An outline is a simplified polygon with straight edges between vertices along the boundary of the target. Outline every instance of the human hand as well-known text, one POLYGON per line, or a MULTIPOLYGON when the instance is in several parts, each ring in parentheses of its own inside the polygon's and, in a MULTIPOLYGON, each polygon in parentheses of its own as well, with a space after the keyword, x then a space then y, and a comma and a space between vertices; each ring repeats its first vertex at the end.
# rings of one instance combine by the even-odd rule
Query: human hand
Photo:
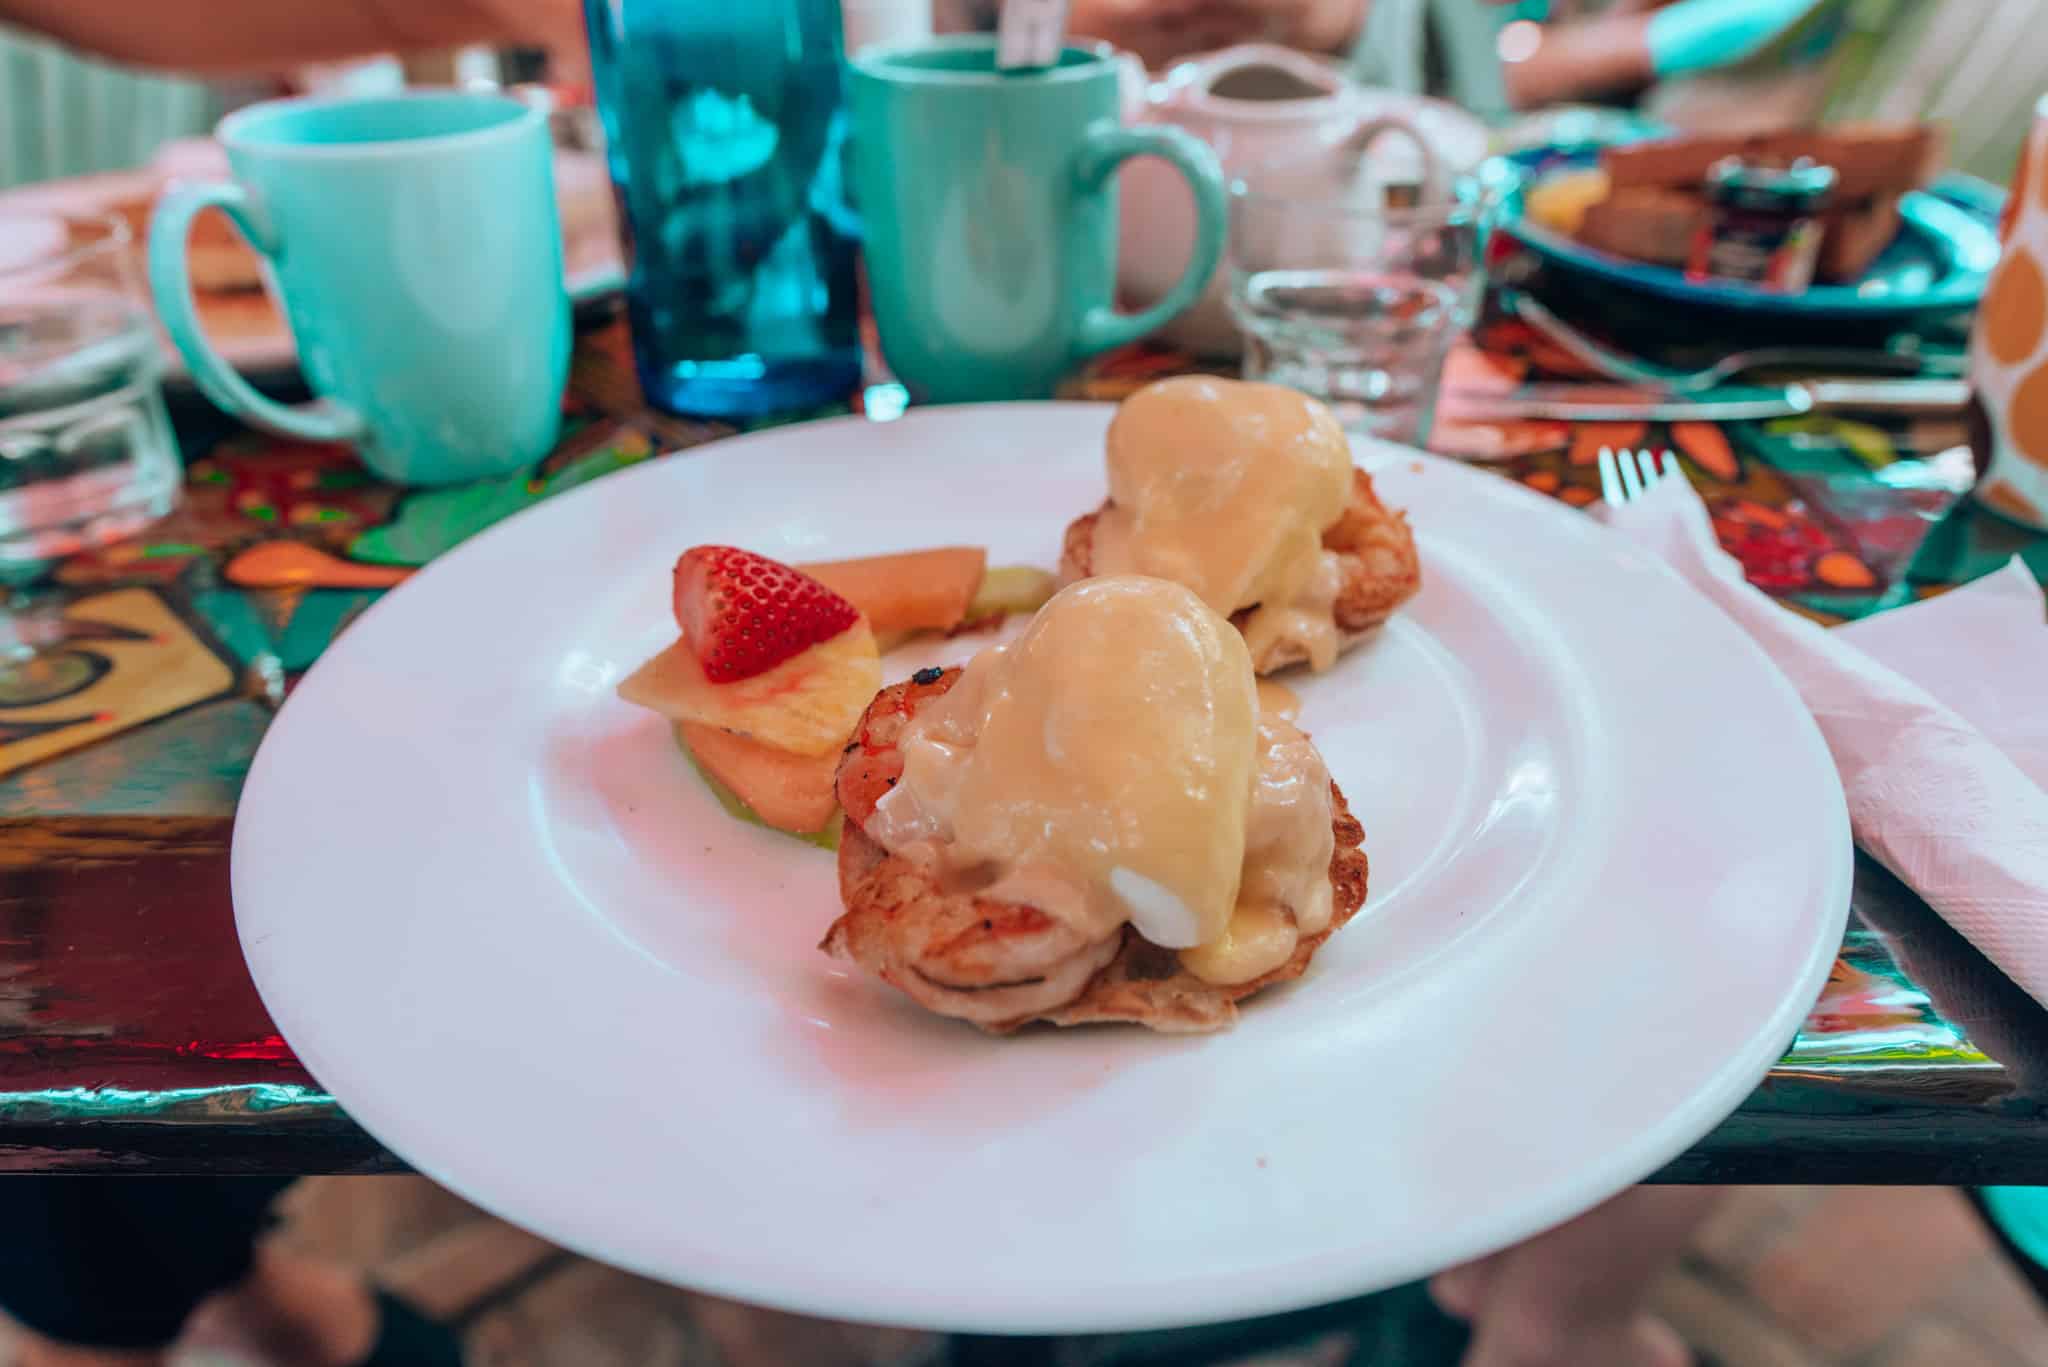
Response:
POLYGON ((309 64, 343 61, 381 53, 411 54, 441 51, 470 44, 527 45, 578 55, 585 46, 580 0, 388 0, 214 0, 137 4, 132 0, 0 0, 0 20, 41 34, 67 45, 127 64, 203 74, 274 72, 309 64))
POLYGON ((1569 1222, 1488 1257, 1440 1273, 1430 1281, 1430 1293, 1447 1313, 1472 1322, 1474 1334, 1462 1367, 1687 1367, 1692 1357, 1670 1329, 1645 1309, 1657 1280, 1677 1262, 1695 1231, 1725 1195, 1713 1187, 1637 1186, 1569 1222))
POLYGON ((1136 54, 1150 67, 1163 66, 1180 57, 1250 41, 1271 42, 1309 52, 1333 53, 1348 47, 1362 27, 1370 0, 1072 0, 1068 25, 1075 34, 1105 41, 1136 54))
POLYGON ((583 49, 586 41, 582 0, 477 0, 480 9, 490 12, 510 41, 551 51, 583 49))
POLYGON ((443 45, 450 31, 473 35, 470 40, 541 48, 549 51, 582 49, 586 42, 581 0, 442 0, 434 6, 417 6, 413 0, 368 0, 364 7, 390 36, 387 44, 397 51, 428 50, 443 45))
POLYGON ((470 43, 537 49, 547 53, 546 81, 557 88, 589 85, 589 53, 581 0, 440 0, 432 10, 424 10, 411 0, 357 0, 362 10, 387 36, 378 46, 401 53, 442 51, 470 43))

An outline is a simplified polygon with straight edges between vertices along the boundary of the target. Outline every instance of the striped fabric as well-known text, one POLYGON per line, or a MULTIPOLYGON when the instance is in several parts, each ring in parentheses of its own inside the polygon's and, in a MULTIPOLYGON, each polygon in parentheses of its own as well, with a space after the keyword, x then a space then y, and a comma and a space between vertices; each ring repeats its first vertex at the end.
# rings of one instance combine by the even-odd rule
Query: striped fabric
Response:
POLYGON ((2031 122, 2033 105, 2048 89, 2048 0, 1860 0, 1857 11, 1859 43, 1827 103, 1826 118, 1929 119, 1946 124, 1950 132, 1950 165, 1997 183, 2008 182, 2031 122))
POLYGON ((218 100, 208 86, 197 82, 141 73, 85 59, 55 44, 0 26, 0 186, 144 165, 165 140, 208 132, 219 114, 218 100))
POLYGON ((1511 115, 1494 46, 1501 26, 1519 12, 1513 6, 1473 0, 1373 0, 1350 56, 1352 76, 1363 85, 1411 94, 1426 93, 1449 99, 1490 124, 1504 123, 1511 115))

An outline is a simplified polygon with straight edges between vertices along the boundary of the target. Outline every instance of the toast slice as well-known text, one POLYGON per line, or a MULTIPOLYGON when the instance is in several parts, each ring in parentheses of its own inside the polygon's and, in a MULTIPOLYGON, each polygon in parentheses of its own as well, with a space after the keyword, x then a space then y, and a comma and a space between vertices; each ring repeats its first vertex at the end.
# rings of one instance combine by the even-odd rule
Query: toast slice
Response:
MULTIPOLYGON (((1702 192, 1660 187, 1636 186, 1616 190, 1607 198, 1587 206, 1576 237, 1589 247, 1633 260, 1680 269, 1686 266, 1693 240, 1711 213, 1702 192)), ((1832 284, 1859 280, 1896 235, 1899 225, 1899 195, 1885 194, 1866 201, 1829 210, 1821 215, 1822 237, 1815 278, 1832 284)))
POLYGON ((1823 216, 1823 237, 1816 269, 1817 278, 1831 283, 1848 283, 1861 278, 1898 233, 1900 223, 1899 194, 1882 194, 1864 203, 1832 210, 1823 216))
POLYGON ((1606 198, 1587 206, 1576 237, 1587 246, 1633 260, 1677 268, 1684 267, 1699 229, 1706 223, 1709 211, 1705 195, 1697 189, 1637 185, 1613 189, 1606 198))
POLYGON ((1847 123, 1818 128, 1794 129, 1746 137, 1685 137, 1649 140, 1610 147, 1601 153, 1601 165, 1615 190, 1632 187, 1694 188, 1703 186, 1712 165, 1729 156, 1788 161, 1803 156, 1836 169, 1836 202, 1853 204, 1881 194, 1898 194, 1924 184, 1938 169, 1947 149, 1944 135, 1932 124, 1847 123))

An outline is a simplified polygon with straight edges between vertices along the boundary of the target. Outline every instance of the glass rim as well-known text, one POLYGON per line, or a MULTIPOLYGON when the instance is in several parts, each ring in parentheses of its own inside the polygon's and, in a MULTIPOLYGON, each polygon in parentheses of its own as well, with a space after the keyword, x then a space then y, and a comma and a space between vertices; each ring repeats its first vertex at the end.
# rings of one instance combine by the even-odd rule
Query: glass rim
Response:
POLYGON ((111 212, 44 211, 28 207, 0 206, 0 223, 36 221, 61 224, 66 228, 66 242, 62 248, 18 262, 9 262, 0 256, 0 283, 20 277, 73 269, 102 255, 124 253, 134 244, 134 236, 124 218, 111 212), (74 242, 72 230, 81 226, 92 228, 101 234, 91 241, 74 242))
POLYGON ((1292 193, 1253 188, 1244 176, 1232 177, 1225 189, 1230 206, 1242 204, 1260 207, 1287 209, 1307 214, 1368 220, 1402 226, 1453 223, 1468 217, 1476 223, 1500 204, 1500 190, 1474 177, 1457 177, 1452 183, 1454 188, 1469 186, 1473 193, 1468 197, 1455 196, 1439 203, 1398 206, 1363 204, 1336 191, 1320 193, 1292 193))

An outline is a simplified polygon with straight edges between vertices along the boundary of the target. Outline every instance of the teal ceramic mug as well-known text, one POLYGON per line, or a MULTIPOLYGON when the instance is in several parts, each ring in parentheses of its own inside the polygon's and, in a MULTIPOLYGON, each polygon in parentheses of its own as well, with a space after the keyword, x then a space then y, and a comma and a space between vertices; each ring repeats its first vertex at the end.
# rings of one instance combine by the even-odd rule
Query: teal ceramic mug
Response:
POLYGON ((997 71, 993 38, 970 36, 867 49, 850 61, 855 189, 864 221, 866 266, 873 312, 889 366, 919 400, 948 402, 1047 397, 1078 361, 1156 330, 1199 299, 1222 254, 1227 212, 1221 168, 1208 146, 1178 128, 1119 124, 1121 65, 1107 47, 1069 46, 1052 68, 1023 73, 997 71), (1179 280, 1151 309, 1124 315, 1113 308, 1117 244, 1115 169, 1137 156, 1161 156, 1180 171, 1193 191, 1197 228, 1191 260, 1179 280))
POLYGON ((252 106, 225 119, 218 129, 234 178, 230 183, 175 186, 157 206, 149 234, 149 276, 159 314, 201 390, 221 408, 259 428, 292 438, 355 443, 365 464, 385 479, 412 484, 447 484, 512 472, 541 460, 555 442, 572 338, 546 113, 498 95, 435 91, 366 99, 277 101, 252 106), (263 257, 288 319, 314 403, 288 407, 258 393, 208 343, 195 313, 187 267, 187 237, 195 213, 219 206, 263 257))

